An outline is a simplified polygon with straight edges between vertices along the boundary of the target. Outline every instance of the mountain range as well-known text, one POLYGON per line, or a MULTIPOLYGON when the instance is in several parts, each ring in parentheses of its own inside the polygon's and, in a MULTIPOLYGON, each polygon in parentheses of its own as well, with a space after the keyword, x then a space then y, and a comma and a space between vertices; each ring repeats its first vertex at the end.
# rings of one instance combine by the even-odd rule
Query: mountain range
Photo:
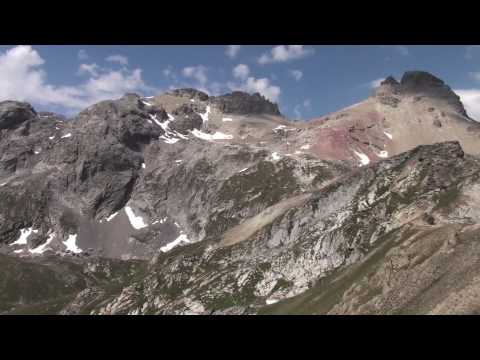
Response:
POLYGON ((0 314, 470 314, 479 312, 480 247, 477 241, 480 234, 480 124, 467 114, 458 96, 440 79, 424 71, 408 71, 398 80, 388 76, 367 100, 307 122, 291 121, 281 114, 277 105, 260 95, 238 92, 214 97, 194 89, 176 89, 150 98, 132 94, 92 105, 71 118, 48 112, 37 112, 30 104, 11 100, 0 103, 0 314))

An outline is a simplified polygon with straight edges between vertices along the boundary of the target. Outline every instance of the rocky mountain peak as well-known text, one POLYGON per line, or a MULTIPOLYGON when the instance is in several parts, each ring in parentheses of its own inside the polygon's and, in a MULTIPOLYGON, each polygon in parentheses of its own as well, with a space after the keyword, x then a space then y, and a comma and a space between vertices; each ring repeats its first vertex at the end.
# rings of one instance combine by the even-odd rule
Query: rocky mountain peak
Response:
POLYGON ((468 117, 467 113, 462 104, 459 97, 444 81, 428 72, 422 71, 406 71, 403 75, 399 83, 395 78, 390 76, 381 82, 379 87, 375 89, 374 96, 383 104, 395 107, 401 102, 404 96, 414 96, 417 101, 425 97, 430 99, 439 100, 463 116, 468 117))
POLYGON ((404 73, 400 82, 403 87, 414 88, 436 87, 440 87, 446 84, 442 80, 431 74, 427 72, 423 71, 408 71, 404 73))
POLYGON ((389 76, 379 84, 382 86, 383 85, 399 85, 399 83, 394 77, 390 76, 389 76))
POLYGON ((234 91, 234 92, 227 94, 210 98, 210 101, 217 106, 219 110, 225 113, 240 114, 265 114, 281 116, 281 114, 276 103, 271 102, 259 93, 250 94, 242 91, 234 91))
POLYGON ((4 101, 0 103, 0 129, 12 129, 16 128, 29 119, 37 116, 37 114, 31 105, 27 103, 15 101, 4 101))
POLYGON ((197 99, 201 101, 207 101, 209 98, 208 94, 193 88, 184 88, 180 89, 176 89, 169 92, 167 93, 174 96, 186 97, 190 99, 197 99))

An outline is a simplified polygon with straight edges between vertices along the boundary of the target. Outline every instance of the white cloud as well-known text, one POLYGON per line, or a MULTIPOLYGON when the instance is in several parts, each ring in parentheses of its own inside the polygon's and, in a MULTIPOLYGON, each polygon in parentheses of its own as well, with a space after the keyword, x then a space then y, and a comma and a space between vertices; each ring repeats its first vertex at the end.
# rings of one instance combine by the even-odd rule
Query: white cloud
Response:
POLYGON ((480 81, 480 72, 472 72, 474 73, 470 73, 470 75, 474 80, 479 81, 480 81))
POLYGON ((395 51, 396 51, 400 54, 404 56, 408 56, 410 53, 408 47, 407 47, 403 45, 397 45, 395 46, 394 47, 395 51))
POLYGON ((296 105, 294 108, 294 113, 296 121, 297 120, 301 120, 302 118, 302 114, 300 110, 300 105, 296 105))
POLYGON ((248 75, 249 75, 250 71, 248 66, 244 64, 238 64, 233 70, 233 76, 236 78, 243 80, 247 79, 248 75))
POLYGON ((376 79, 368 83, 368 86, 371 88, 376 88, 380 86, 381 84, 385 79, 386 78, 380 78, 376 79))
POLYGON ((162 74, 168 79, 172 81, 174 82, 172 83, 176 83, 178 82, 178 78, 176 72, 172 66, 170 65, 168 66, 162 70, 162 74))
POLYGON ((184 77, 193 79, 197 81, 200 87, 204 87, 207 83, 208 82, 207 69, 206 67, 202 65, 197 65, 199 66, 192 66, 183 68, 182 73, 184 77))
POLYGON ((172 76, 173 74, 173 70, 171 66, 169 66, 162 71, 162 72, 165 77, 167 77, 167 78, 172 76))
POLYGON ((80 49, 78 52, 77 56, 79 60, 85 60, 89 58, 89 56, 86 50, 84 49, 80 49))
POLYGON ((266 64, 280 62, 285 62, 306 57, 314 52, 313 48, 305 48, 304 45, 281 45, 273 48, 268 52, 261 55, 257 60, 259 64, 266 64))
POLYGON ((157 90, 146 85, 142 77, 141 69, 130 70, 126 69, 115 71, 89 65, 83 67, 83 72, 91 75, 87 80, 75 86, 58 86, 48 83, 47 74, 43 67, 46 61, 30 46, 16 46, 0 54, 0 100, 8 100, 27 101, 37 106, 49 106, 60 107, 71 112, 84 108, 102 100, 121 97, 127 92, 152 92, 157 90))
POLYGON ((269 100, 273 102, 278 102, 279 97, 281 92, 280 87, 271 84, 269 78, 262 78, 258 79, 253 77, 248 77, 246 80, 239 84, 233 84, 229 83, 228 86, 231 90, 237 90, 244 91, 250 93, 259 93, 269 100))
POLYGON ((124 66, 128 65, 128 58, 122 55, 109 55, 105 60, 109 62, 112 62, 117 63, 124 66))
POLYGON ((469 116, 475 120, 480 122, 480 89, 455 89, 454 91, 460 98, 469 116))
POLYGON ((294 107, 293 111, 295 118, 295 120, 303 120, 303 115, 301 111, 302 107, 304 108, 302 109, 306 109, 310 108, 311 104, 311 100, 309 99, 305 99, 302 104, 299 104, 294 107))
POLYGON ((290 74, 296 81, 300 81, 301 80, 303 76, 303 72, 299 70, 292 70, 291 69, 290 74))
POLYGON ((172 66, 169 66, 162 71, 163 75, 173 82, 169 86, 169 90, 184 88, 194 88, 200 91, 204 92, 210 96, 213 95, 218 95, 222 92, 226 91, 230 88, 225 83, 215 82, 217 81, 209 82, 208 73, 210 71, 205 65, 199 65, 195 66, 189 66, 182 69, 180 73, 186 79, 177 78, 177 75, 172 66))
POLYGON ((235 58, 239 51, 240 51, 241 47, 240 45, 228 45, 226 49, 225 54, 229 57, 233 59, 234 58, 235 58))
POLYGON ((465 58, 468 59, 472 59, 473 57, 474 52, 476 52, 476 50, 480 50, 480 45, 470 45, 472 46, 467 46, 465 54, 465 58))
POLYGON ((80 75, 85 75, 98 76, 99 67, 97 64, 93 63, 91 64, 81 64, 79 67, 77 74, 80 75))

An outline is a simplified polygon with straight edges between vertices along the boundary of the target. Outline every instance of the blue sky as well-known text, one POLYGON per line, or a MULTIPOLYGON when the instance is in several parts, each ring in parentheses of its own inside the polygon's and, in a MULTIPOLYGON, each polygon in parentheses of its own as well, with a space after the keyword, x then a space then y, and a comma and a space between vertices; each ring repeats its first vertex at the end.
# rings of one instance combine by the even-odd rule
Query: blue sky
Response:
POLYGON ((290 118, 307 119, 331 112, 360 101, 370 95, 374 82, 389 75, 399 78, 403 72, 414 69, 428 71, 441 78, 460 95, 471 115, 480 119, 480 46, 425 46, 421 45, 323 46, 284 45, 280 46, 233 45, 152 46, 24 46, 0 46, 0 100, 18 100, 31 102, 37 110, 47 110, 72 114, 97 101, 121 96, 126 92, 135 92, 146 95, 153 95, 172 88, 181 87, 195 87, 214 95, 240 90, 251 92, 257 91, 279 104, 281 111, 290 118))

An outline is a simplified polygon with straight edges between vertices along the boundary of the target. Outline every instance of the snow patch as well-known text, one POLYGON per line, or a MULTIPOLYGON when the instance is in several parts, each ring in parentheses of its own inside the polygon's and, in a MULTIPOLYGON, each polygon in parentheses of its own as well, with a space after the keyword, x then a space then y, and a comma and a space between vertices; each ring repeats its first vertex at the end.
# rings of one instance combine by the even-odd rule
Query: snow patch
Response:
POLYGON ((25 228, 20 230, 21 233, 19 238, 14 242, 10 244, 10 246, 17 245, 26 245, 27 243, 27 238, 31 235, 32 231, 34 233, 38 233, 38 230, 33 230, 31 226, 30 228, 25 228))
POLYGON ((0 187, 2 187, 8 183, 6 182, 2 183, 1 182, 0 187))
POLYGON ((14 250, 14 253, 18 253, 17 254, 22 252, 25 250, 23 249, 17 249, 19 250, 14 250))
POLYGON ((173 144, 179 141, 181 139, 175 138, 168 138, 164 136, 160 136, 160 139, 163 139, 165 143, 169 144, 173 144))
POLYGON ((167 252, 174 248, 182 243, 190 243, 190 241, 185 234, 181 233, 175 240, 160 248, 161 251, 163 252, 167 252))
MULTIPOLYGON (((165 122, 165 124, 158 121, 156 114, 151 114, 149 115, 152 120, 156 122, 155 123, 162 128, 164 131, 168 125, 168 123, 170 120, 170 119, 165 122)), ((170 118, 170 115, 169 116, 170 118)))
POLYGON ((163 141, 168 144, 173 144, 180 140, 181 139, 187 139, 189 138, 181 134, 176 131, 172 131, 169 127, 170 122, 174 121, 174 117, 171 114, 167 113, 168 117, 168 119, 163 122, 161 122, 157 119, 156 114, 154 115, 150 115, 150 118, 159 126, 164 130, 165 134, 160 136, 159 139, 165 140, 163 141))
POLYGON ((276 161, 280 160, 281 159, 280 155, 276 152, 273 152, 271 155, 273 160, 276 161))
POLYGON ((277 299, 266 299, 266 304, 269 305, 277 303, 279 300, 277 299))
POLYGON ((70 251, 76 254, 81 253, 82 251, 76 244, 77 233, 72 235, 69 235, 66 241, 65 241, 62 243, 66 246, 66 250, 70 251))
POLYGON ((178 164, 182 162, 184 160, 176 160, 174 161, 178 164))
POLYGON ((56 137, 54 136, 49 137, 50 140, 52 140, 56 137))
POLYGON ((197 129, 193 129, 192 133, 195 137, 208 141, 216 140, 220 140, 233 139, 233 136, 219 132, 215 132, 213 135, 205 133, 197 129))
POLYGON ((36 155, 40 153, 40 151, 34 151, 34 155, 35 153, 36 155))
POLYGON ((52 242, 55 236, 55 233, 52 233, 44 244, 40 245, 34 249, 29 250, 30 253, 35 254, 42 254, 46 249, 47 251, 47 246, 52 242))
POLYGON ((383 158, 387 158, 388 156, 388 152, 386 151, 382 151, 378 154, 377 155, 378 157, 383 158))
POLYGON ((205 113, 201 114, 199 114, 201 117, 204 123, 209 121, 209 115, 211 110, 210 106, 207 106, 206 109, 205 113))
POLYGON ((62 138, 68 138, 72 136, 72 134, 70 133, 67 134, 61 137, 62 138))
POLYGON ((159 220, 157 220, 154 222, 152 223, 154 224, 158 223, 163 224, 167 219, 167 217, 165 217, 159 220))
POLYGON ((231 122, 234 120, 231 118, 223 118, 222 121, 225 122, 231 122))
POLYGON ((366 165, 370 163, 370 161, 369 157, 365 154, 360 152, 354 151, 355 154, 360 158, 361 166, 366 165))
POLYGON ((131 208, 132 207, 126 206, 125 209, 125 211, 127 215, 132 226, 133 227, 138 230, 144 228, 148 226, 143 220, 144 219, 140 216, 136 216, 131 208))
POLYGON ((247 168, 249 167, 245 168, 239 171, 238 173, 241 173, 249 169, 247 168))
POLYGON ((306 150, 310 149, 311 145, 309 144, 307 144, 300 147, 300 149, 302 149, 306 150))
POLYGON ((275 132, 279 130, 281 130, 287 127, 284 125, 280 125, 273 129, 274 133, 275 132))
POLYGON ((390 140, 394 138, 393 137, 390 133, 384 131, 384 133, 390 140))
POLYGON ((190 99, 190 102, 195 102, 195 100, 194 99, 190 99))
POLYGON ((146 167, 145 163, 142 163, 142 168, 145 169, 146 167))
POLYGON ((142 103, 147 106, 152 106, 152 104, 148 102, 142 100, 142 103))
POLYGON ((119 212, 116 212, 112 214, 108 217, 107 217, 106 221, 108 222, 112 220, 118 213, 119 212))

